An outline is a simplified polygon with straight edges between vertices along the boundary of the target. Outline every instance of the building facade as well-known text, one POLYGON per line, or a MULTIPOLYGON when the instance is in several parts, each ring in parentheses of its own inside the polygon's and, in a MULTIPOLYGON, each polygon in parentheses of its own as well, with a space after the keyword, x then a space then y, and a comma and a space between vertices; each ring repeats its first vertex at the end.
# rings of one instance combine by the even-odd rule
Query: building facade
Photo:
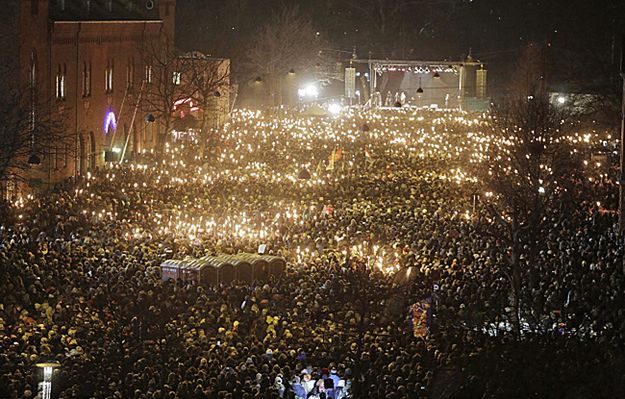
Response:
POLYGON ((85 173, 101 166, 123 152, 127 157, 142 150, 152 148, 156 142, 156 125, 147 121, 139 105, 143 85, 151 83, 154 68, 140 50, 143 43, 150 41, 174 41, 175 17, 175 0, 12 0, 8 20, 14 20, 3 28, 17 33, 18 38, 9 44, 7 61, 16 58, 16 76, 21 88, 28 88, 32 94, 33 118, 41 111, 62 114, 65 128, 75 135, 76 139, 45 150, 40 172, 34 172, 29 177, 33 185, 49 185, 68 177, 85 173), (50 104, 43 109, 34 109, 40 103, 50 104))

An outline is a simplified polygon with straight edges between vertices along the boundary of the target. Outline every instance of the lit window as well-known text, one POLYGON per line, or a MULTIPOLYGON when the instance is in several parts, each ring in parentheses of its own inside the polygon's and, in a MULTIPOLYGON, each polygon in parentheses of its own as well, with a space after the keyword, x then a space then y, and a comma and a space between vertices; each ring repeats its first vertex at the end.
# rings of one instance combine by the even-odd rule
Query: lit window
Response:
POLYGON ((60 86, 60 97, 61 99, 65 99, 66 97, 66 80, 65 65, 64 67, 62 75, 61 73, 60 86))
POLYGON ((56 98, 60 100, 64 100, 66 96, 66 66, 64 63, 63 65, 59 64, 58 67, 55 83, 56 88, 55 93, 56 91, 56 98))
POLYGON ((144 79, 148 84, 152 83, 153 73, 153 68, 151 64, 147 64, 145 67, 145 74, 144 79))
POLYGON ((134 85, 134 59, 130 58, 127 68, 127 87, 128 89, 132 89, 134 85))
POLYGON ((114 70, 114 64, 112 60, 107 62, 107 67, 105 71, 105 90, 107 94, 109 94, 113 92, 113 87, 114 80, 113 82, 114 70))
POLYGON ((84 62, 83 69, 83 97, 87 97, 91 96, 91 63, 84 62))
POLYGON ((172 81, 174 85, 180 85, 181 83, 181 72, 173 72, 173 74, 172 81))

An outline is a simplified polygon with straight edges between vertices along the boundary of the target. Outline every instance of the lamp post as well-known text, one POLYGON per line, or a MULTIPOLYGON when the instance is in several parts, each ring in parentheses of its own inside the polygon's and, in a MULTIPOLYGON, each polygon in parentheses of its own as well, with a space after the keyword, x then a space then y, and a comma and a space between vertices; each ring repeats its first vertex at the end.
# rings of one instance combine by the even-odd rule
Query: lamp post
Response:
POLYGON ((419 86, 417 90, 416 89, 417 97, 417 107, 421 107, 421 97, 424 91, 422 87, 422 79, 423 78, 419 77, 419 86))
POLYGON ((36 367, 43 369, 43 381, 39 385, 39 397, 42 399, 52 399, 52 378, 54 369, 60 367, 60 364, 57 362, 47 362, 45 363, 37 363, 36 367))
POLYGON ((296 72, 294 68, 292 68, 288 71, 287 78, 287 102, 289 106, 291 106, 295 105, 296 101, 295 102, 296 96, 296 72))
POLYGON ((256 103, 259 109, 263 102, 262 89, 263 78, 262 80, 261 76, 257 76, 253 81, 253 86, 254 92, 256 99, 256 103))
POLYGON ((28 159, 28 164, 32 166, 37 166, 41 164, 41 160, 39 156, 37 154, 33 153, 32 152, 28 159))

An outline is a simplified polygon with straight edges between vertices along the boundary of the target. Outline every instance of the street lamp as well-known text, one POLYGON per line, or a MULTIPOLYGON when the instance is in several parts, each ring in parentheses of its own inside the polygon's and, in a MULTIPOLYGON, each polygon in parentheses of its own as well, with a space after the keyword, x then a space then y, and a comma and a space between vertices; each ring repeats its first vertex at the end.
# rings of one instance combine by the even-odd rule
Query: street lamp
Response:
POLYGON ((45 399, 51 399, 52 389, 52 377, 54 369, 60 367, 60 364, 57 362, 47 362, 43 363, 37 363, 36 367, 43 369, 43 382, 39 386, 39 394, 40 398, 45 399))
POLYGON ((28 160, 28 164, 32 166, 37 166, 41 164, 41 160, 39 156, 34 153, 33 153, 29 156, 28 160))
POLYGON ((418 94, 422 94, 424 92, 422 86, 422 79, 420 76, 419 81, 419 86, 417 90, 416 91, 418 94))

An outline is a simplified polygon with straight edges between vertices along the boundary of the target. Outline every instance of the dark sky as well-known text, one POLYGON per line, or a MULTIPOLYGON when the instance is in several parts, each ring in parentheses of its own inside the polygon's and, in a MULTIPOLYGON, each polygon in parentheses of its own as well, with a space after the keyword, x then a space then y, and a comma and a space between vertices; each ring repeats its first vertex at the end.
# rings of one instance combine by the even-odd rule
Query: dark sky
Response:
MULTIPOLYGON (((552 68, 562 82, 568 79, 565 72, 569 70, 576 76, 589 74, 581 80, 592 83, 615 74, 620 52, 621 35, 625 32, 625 0, 429 0, 415 1, 393 0, 292 0, 285 3, 299 5, 303 13, 309 15, 330 51, 335 51, 338 57, 347 57, 355 45, 359 56, 365 58, 371 50, 373 57, 386 58, 438 59, 462 59, 471 47, 475 57, 489 64, 494 76, 506 74, 517 57, 519 48, 530 42, 549 43, 552 68)), ((258 29, 285 0, 178 0, 178 42, 183 47, 192 48, 231 57, 235 61, 243 56, 242 51, 258 29)))

